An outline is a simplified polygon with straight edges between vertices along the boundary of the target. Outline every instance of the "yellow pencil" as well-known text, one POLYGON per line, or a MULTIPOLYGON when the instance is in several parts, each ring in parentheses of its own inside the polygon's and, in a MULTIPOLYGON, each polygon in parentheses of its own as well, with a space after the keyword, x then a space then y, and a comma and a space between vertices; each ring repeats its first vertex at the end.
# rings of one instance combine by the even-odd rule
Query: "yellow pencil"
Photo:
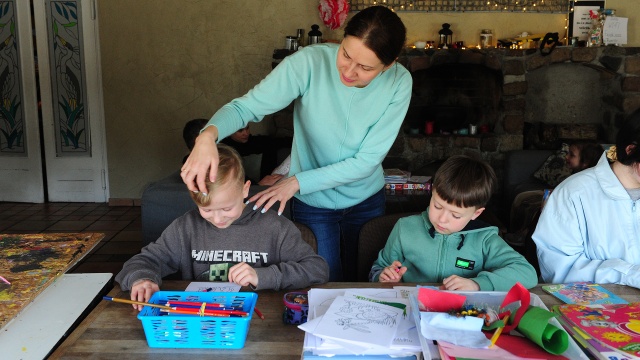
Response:
POLYGON ((103 300, 107 300, 110 301, 123 303, 146 306, 155 307, 167 310, 174 310, 175 308, 168 306, 167 306, 151 303, 142 302, 124 299, 119 298, 115 298, 107 296, 103 296, 103 300))
POLYGON ((496 329, 490 340, 491 343, 489 347, 493 347, 497 341, 504 327, 505 326, 506 326, 509 316, 508 314, 504 316, 503 321, 504 325, 496 329))

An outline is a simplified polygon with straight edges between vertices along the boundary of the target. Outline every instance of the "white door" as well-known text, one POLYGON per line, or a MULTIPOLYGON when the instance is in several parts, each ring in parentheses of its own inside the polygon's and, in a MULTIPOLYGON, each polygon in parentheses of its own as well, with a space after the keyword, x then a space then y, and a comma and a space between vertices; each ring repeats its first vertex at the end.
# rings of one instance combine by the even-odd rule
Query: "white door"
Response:
POLYGON ((0 140, 0 201, 44 202, 44 189, 38 115, 38 107, 32 31, 29 1, 0 1, 0 140))
MULTIPOLYGON (((107 167, 100 67, 97 9, 94 0, 32 0, 33 18, 32 23, 27 0, 9 1, 0 1, 0 30, 8 26, 3 26, 1 12, 16 7, 17 20, 21 42, 18 47, 24 76, 24 128, 25 138, 23 154, 12 158, 22 158, 23 168, 0 166, 0 201, 44 202, 44 186, 46 186, 49 201, 90 202, 107 202, 108 196, 107 167), (34 95, 38 86, 40 91, 40 107, 42 122, 42 142, 38 136, 37 104, 34 95), (15 183, 14 188, 26 189, 28 193, 17 192, 4 183, 15 183), (43 153, 44 169, 36 158, 43 153), (36 39, 36 54, 34 57, 32 37, 36 39), (21 176, 8 177, 19 171, 21 176), (33 71, 37 63, 38 72, 33 71), (39 148, 41 143, 44 151, 39 148)), ((8 157, 0 153, 2 164, 8 157)), ((3 78, 0 66, 0 90, 3 78)), ((2 60, 2 46, 0 42, 0 56, 2 60)))

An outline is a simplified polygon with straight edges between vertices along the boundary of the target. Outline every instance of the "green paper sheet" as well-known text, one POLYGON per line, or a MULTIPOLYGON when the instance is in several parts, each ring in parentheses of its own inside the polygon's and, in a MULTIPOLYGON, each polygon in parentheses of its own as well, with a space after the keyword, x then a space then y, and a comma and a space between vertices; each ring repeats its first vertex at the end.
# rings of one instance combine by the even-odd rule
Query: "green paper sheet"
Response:
POLYGON ((557 327, 549 323, 549 320, 557 315, 538 307, 530 306, 521 319, 517 327, 518 331, 550 353, 558 355, 564 353, 567 349, 569 344, 568 335, 565 330, 557 327))

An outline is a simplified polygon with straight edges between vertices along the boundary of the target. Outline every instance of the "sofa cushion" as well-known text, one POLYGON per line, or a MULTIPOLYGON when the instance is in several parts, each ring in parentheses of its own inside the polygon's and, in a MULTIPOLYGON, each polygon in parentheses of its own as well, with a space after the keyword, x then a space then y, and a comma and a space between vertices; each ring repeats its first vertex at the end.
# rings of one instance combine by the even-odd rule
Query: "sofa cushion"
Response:
POLYGON ((566 165, 566 157, 569 151, 569 145, 563 143, 561 149, 550 155, 541 166, 533 175, 535 178, 544 182, 552 188, 556 187, 558 184, 571 175, 571 170, 566 165))

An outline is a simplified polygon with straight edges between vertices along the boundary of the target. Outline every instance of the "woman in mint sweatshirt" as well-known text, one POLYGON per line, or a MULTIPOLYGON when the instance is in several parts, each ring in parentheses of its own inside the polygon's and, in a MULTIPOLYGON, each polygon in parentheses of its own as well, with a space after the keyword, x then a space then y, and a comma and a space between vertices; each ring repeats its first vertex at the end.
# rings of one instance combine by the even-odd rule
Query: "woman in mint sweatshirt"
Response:
POLYGON ((270 74, 244 96, 233 100, 217 111, 197 139, 195 147, 182 169, 182 178, 191 191, 206 191, 204 184, 206 177, 215 178, 218 158, 214 144, 252 121, 256 122, 294 102, 294 135, 289 176, 251 198, 255 209, 262 208, 263 213, 279 201, 279 214, 283 211, 287 201, 293 197, 291 207, 293 220, 306 224, 313 230, 318 242, 318 252, 330 265, 330 281, 355 280, 358 235, 362 225, 370 219, 384 214, 385 197, 383 189, 384 181, 381 164, 396 137, 407 111, 411 96, 412 80, 409 72, 396 62, 406 40, 406 29, 397 15, 385 7, 375 6, 359 12, 347 23, 341 44, 324 43, 305 47, 284 59, 270 74))

